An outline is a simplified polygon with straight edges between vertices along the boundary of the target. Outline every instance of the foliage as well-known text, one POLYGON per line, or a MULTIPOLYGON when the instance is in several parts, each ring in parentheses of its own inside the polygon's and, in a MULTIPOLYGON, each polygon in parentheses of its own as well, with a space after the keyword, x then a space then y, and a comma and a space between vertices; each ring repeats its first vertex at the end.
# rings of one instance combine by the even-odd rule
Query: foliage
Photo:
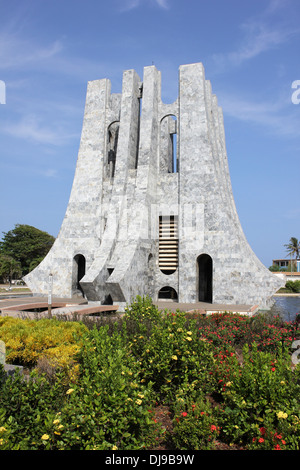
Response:
POLYGON ((17 277, 21 276, 22 271, 20 262, 17 261, 10 256, 3 254, 0 253, 0 279, 2 279, 4 283, 8 279, 10 283, 14 276, 18 276, 17 277))
POLYGON ((50 374, 46 367, 32 370, 27 381, 21 376, 5 379, 0 369, 0 449, 88 450, 93 449, 105 450, 154 449, 162 442, 169 442, 172 448, 185 450, 216 449, 220 443, 245 449, 299 449, 300 437, 300 407, 299 403, 300 367, 291 362, 292 343, 299 335, 296 323, 283 322, 280 318, 257 315, 251 318, 239 314, 188 315, 182 312, 159 312, 149 297, 139 297, 127 307, 125 315, 116 322, 107 320, 88 328, 80 322, 66 322, 55 319, 24 321, 6 317, 0 319, 0 335, 7 345, 8 357, 21 362, 35 365, 49 359, 52 351, 57 361, 63 357, 63 348, 71 348, 67 359, 50 374), (173 428, 168 432, 156 419, 156 406, 165 406, 170 412, 173 428), (76 368, 76 374, 68 373, 71 366, 76 368))
POLYGON ((217 421, 210 403, 201 391, 197 388, 184 384, 177 392, 174 402, 172 402, 173 420, 174 427, 172 436, 172 440, 176 448, 184 450, 209 450, 214 449, 215 443, 220 431, 217 421))
POLYGON ((25 366, 35 366, 38 360, 45 359, 53 366, 58 367, 67 367, 72 365, 74 361, 74 357, 80 349, 83 339, 83 335, 87 329, 83 324, 72 322, 64 322, 54 319, 42 319, 38 320, 22 319, 11 317, 0 317, 0 338, 6 343, 6 358, 8 363, 17 364, 21 364, 25 366))
POLYGON ((300 388, 300 371, 298 367, 294 372, 290 366, 290 354, 286 351, 280 352, 275 356, 268 352, 258 351, 257 345, 253 344, 250 352, 248 345, 244 346, 242 368, 238 363, 235 356, 228 358, 223 356, 217 369, 216 384, 222 397, 222 410, 219 421, 222 430, 221 434, 225 441, 236 442, 243 444, 248 444, 248 448, 263 449, 273 449, 277 445, 281 443, 273 440, 274 436, 280 435, 289 449, 298 449, 300 440, 300 427, 296 425, 300 415, 300 407, 298 399, 300 388), (264 428, 264 437, 260 434, 264 428))
POLYGON ((284 245, 286 248, 287 253, 292 256, 295 255, 295 258, 300 258, 300 241, 295 237, 291 237, 289 243, 284 245))
POLYGON ((300 280, 295 280, 297 281, 287 281, 285 285, 286 288, 292 292, 296 293, 300 293, 300 280))
POLYGON ((52 246, 55 240, 55 238, 47 233, 32 226, 20 224, 16 224, 14 229, 5 233, 2 241, 0 244, 0 248, 1 254, 10 256, 21 265, 22 275, 27 274, 30 270, 30 266, 33 267, 35 262, 40 261, 44 258, 52 246))

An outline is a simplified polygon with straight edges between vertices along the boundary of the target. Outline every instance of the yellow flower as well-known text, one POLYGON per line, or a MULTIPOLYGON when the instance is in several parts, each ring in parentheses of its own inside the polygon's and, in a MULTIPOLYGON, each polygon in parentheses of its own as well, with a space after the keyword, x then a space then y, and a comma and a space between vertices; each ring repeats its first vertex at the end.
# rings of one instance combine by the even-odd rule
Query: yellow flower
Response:
POLYGON ((192 332, 190 331, 187 332, 188 335, 192 335, 192 332))
POLYGON ((112 450, 117 450, 118 448, 115 444, 112 448, 112 450))
POLYGON ((186 340, 191 341, 192 341, 192 338, 191 337, 187 337, 186 340))
POLYGON ((1 428, 0 426, 0 432, 2 432, 6 431, 6 428, 2 426, 1 428))
POLYGON ((285 419, 288 417, 287 413, 285 413, 281 411, 280 410, 277 414, 277 416, 280 420, 280 418, 285 419))
POLYGON ((232 385, 232 381, 231 383, 230 381, 226 383, 226 386, 229 387, 232 385))
POLYGON ((173 360, 177 360, 178 359, 176 355, 173 355, 172 358, 173 360))
POLYGON ((74 393, 74 389, 70 388, 72 389, 68 389, 66 393, 68 395, 70 395, 73 391, 74 393))
POLYGON ((60 422, 60 420, 59 419, 55 419, 53 422, 53 424, 59 424, 60 422))
POLYGON ((177 330, 178 332, 182 332, 184 330, 182 328, 178 328, 177 330))
POLYGON ((139 395, 138 393, 139 398, 144 398, 144 395, 139 393, 139 395))
POLYGON ((136 404, 141 405, 142 404, 142 400, 138 399, 136 400, 136 404))
POLYGON ((44 434, 41 438, 43 440, 48 440, 49 439, 49 435, 48 434, 44 434))

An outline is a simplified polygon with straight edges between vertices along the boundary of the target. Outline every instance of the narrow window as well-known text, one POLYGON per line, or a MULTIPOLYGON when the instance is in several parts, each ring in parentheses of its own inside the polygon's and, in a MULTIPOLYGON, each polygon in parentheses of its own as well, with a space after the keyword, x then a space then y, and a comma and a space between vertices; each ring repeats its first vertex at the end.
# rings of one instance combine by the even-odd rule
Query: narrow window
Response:
POLYGON ((86 261, 85 257, 81 254, 79 254, 74 257, 74 275, 73 279, 74 279, 73 285, 73 289, 80 291, 84 296, 84 294, 83 290, 80 284, 81 279, 84 277, 86 270, 86 261))
POLYGON ((212 303, 213 295, 213 262, 211 257, 206 254, 202 254, 197 258, 198 280, 198 287, 197 285, 198 293, 198 300, 204 302, 212 303))
POLYGON ((142 88, 140 88, 140 94, 138 100, 138 114, 137 133, 136 154, 135 163, 135 169, 137 169, 138 165, 139 150, 140 134, 141 113, 142 109, 142 88))
POLYGON ((108 134, 107 157, 107 175, 109 179, 113 179, 115 173, 115 169, 117 152, 118 139, 119 129, 119 122, 115 122, 111 123, 108 129, 108 134))
POLYGON ((159 267, 161 271, 165 274, 169 275, 175 272, 178 266, 178 220, 177 216, 159 216, 159 267))
POLYGON ((178 165, 177 142, 177 118, 173 115, 169 115, 164 117, 161 121, 160 130, 160 163, 159 161, 160 172, 174 173, 178 172, 178 165))

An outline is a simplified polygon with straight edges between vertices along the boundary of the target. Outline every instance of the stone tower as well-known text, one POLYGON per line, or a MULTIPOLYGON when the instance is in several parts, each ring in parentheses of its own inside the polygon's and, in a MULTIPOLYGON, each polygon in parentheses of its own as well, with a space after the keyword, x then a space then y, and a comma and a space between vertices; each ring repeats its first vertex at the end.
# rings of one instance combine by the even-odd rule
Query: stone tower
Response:
POLYGON ((142 81, 133 69, 123 72, 122 94, 112 94, 109 79, 88 82, 84 119, 75 175, 67 210, 58 236, 51 250, 39 266, 25 277, 25 281, 34 294, 46 295, 48 290, 48 278, 50 271, 53 276, 53 292, 56 296, 69 297, 79 289, 89 301, 125 306, 138 294, 149 294, 154 300, 168 298, 182 302, 195 302, 200 301, 230 304, 254 304, 265 307, 281 283, 255 256, 245 237, 238 218, 233 197, 227 159, 222 112, 211 89, 211 84, 205 77, 203 64, 180 65, 178 98, 172 105, 161 102, 161 74, 154 66, 145 67, 142 81))

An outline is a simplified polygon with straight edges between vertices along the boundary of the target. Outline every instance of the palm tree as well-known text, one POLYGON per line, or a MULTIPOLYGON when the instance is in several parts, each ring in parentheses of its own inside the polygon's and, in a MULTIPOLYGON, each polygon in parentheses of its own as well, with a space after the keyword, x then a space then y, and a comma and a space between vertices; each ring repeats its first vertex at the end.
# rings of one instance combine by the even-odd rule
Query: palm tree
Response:
POLYGON ((284 245, 286 248, 287 253, 291 256, 291 270, 292 268, 292 256, 295 255, 295 259, 299 259, 300 257, 300 243, 297 238, 293 237, 291 237, 289 243, 284 245))

